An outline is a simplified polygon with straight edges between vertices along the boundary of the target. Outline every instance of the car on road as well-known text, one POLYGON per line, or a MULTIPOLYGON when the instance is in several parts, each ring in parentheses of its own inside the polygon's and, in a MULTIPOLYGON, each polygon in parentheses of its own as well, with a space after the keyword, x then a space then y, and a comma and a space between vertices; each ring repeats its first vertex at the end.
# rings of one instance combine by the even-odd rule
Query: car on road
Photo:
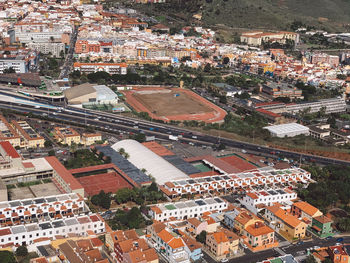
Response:
POLYGON ((336 239, 336 242, 343 242, 344 240, 344 238, 340 238, 336 239))
POLYGON ((303 245, 305 243, 303 241, 299 241, 298 240, 297 245, 303 245))
POLYGON ((221 262, 225 263, 223 262, 228 262, 229 260, 227 258, 223 258, 221 261, 221 262))
POLYGON ((326 236, 326 240, 332 240, 334 238, 332 236, 328 236, 327 238, 326 236))

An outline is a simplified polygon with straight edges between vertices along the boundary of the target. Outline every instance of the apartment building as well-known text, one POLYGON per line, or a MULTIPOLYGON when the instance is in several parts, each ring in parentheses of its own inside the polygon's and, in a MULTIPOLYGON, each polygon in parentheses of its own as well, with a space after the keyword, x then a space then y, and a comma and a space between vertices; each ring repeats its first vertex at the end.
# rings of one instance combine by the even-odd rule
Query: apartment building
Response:
POLYGON ((83 73, 89 74, 91 73, 95 73, 100 71, 104 71, 112 75, 112 74, 116 74, 123 75, 127 74, 127 69, 128 67, 126 63, 87 63, 75 62, 73 66, 74 66, 74 70, 78 70, 83 73))
POLYGON ((316 64, 328 64, 332 66, 333 67, 338 67, 340 60, 339 56, 331 55, 323 53, 315 53, 317 54, 312 54, 311 59, 311 63, 316 64))
MULTIPOLYGON (((189 179, 175 180, 165 183, 163 188, 167 190, 163 192, 170 198, 180 197, 189 194, 197 194, 220 193, 235 192, 250 188, 255 190, 264 186, 267 188, 274 186, 278 186, 283 189, 287 186, 292 186, 298 183, 306 184, 312 181, 310 173, 300 168, 286 169, 277 170, 273 168, 269 169, 263 168, 265 169, 258 169, 246 172, 220 175, 189 179)), ((220 171, 221 169, 212 164, 211 165, 214 170, 220 171)))
POLYGON ((50 54, 50 53, 55 57, 60 57, 63 51, 63 55, 66 47, 64 43, 43 42, 42 42, 31 42, 27 44, 28 48, 35 50, 43 54, 50 54))
POLYGON ((12 145, 15 147, 20 147, 21 143, 21 138, 14 128, 11 126, 3 115, 0 115, 0 141, 8 141, 12 145))
POLYGON ((172 263, 190 263, 190 256, 186 247, 187 247, 181 236, 172 231, 163 224, 161 223, 156 223, 147 227, 147 232, 149 236, 148 241, 152 247, 153 247, 165 258, 167 262, 172 263))
POLYGON ((221 259, 235 255, 238 251, 239 241, 240 240, 239 236, 234 233, 233 232, 223 228, 222 228, 217 231, 216 232, 207 234, 206 239, 206 243, 205 243, 207 250, 211 252, 216 258, 221 259))
POLYGON ((245 241, 249 247, 250 248, 255 252, 256 251, 274 247, 278 246, 278 242, 275 239, 275 233, 273 229, 266 225, 262 222, 257 222, 253 224, 251 224, 244 229, 244 231, 245 241))
POLYGON ((31 223, 44 220, 44 218, 57 219, 67 217, 69 217, 83 213, 89 212, 89 210, 86 206, 82 197, 74 192, 70 194, 60 194, 62 195, 44 197, 0 202, 0 223, 1 227, 10 226, 26 223, 31 223))
POLYGON ((64 218, 56 220, 47 220, 40 222, 32 223, 0 228, 0 246, 17 245, 30 245, 40 238, 55 239, 56 236, 62 236, 66 237, 70 234, 76 234, 82 236, 87 236, 92 233, 97 234, 105 233, 105 221, 97 214, 92 214, 90 215, 75 216, 68 218, 64 218))
POLYGON ((297 217, 286 211, 280 208, 280 205, 276 204, 277 205, 270 206, 265 209, 265 218, 270 222, 270 226, 277 231, 286 238, 291 239, 303 239, 306 233, 307 225, 304 221, 299 220, 297 217))
POLYGON ((243 43, 254 46, 259 46, 263 44, 265 41, 265 43, 270 42, 277 42, 281 44, 285 44, 288 40, 294 41, 296 43, 300 42, 299 41, 299 34, 292 32, 286 32, 282 31, 274 33, 270 32, 256 31, 253 31, 249 32, 245 32, 241 34, 240 41, 243 43))
POLYGON ((244 208, 241 208, 237 207, 231 211, 224 214, 224 224, 230 229, 235 229, 238 233, 242 235, 244 231, 249 225, 253 225, 258 222, 262 222, 264 221, 251 212, 244 208))
POLYGON ((320 210, 308 203, 304 201, 300 201, 294 203, 291 208, 291 213, 295 216, 307 223, 310 227, 313 219, 313 218, 318 217, 323 215, 323 214, 320 210))
POLYGON ((81 143, 86 146, 89 146, 93 144, 98 141, 102 141, 102 135, 99 133, 83 133, 81 137, 81 143))
POLYGON ((295 87, 292 87, 286 84, 272 82, 267 84, 263 84, 262 88, 262 92, 266 93, 267 94, 272 98, 283 97, 287 97, 291 99, 301 99, 305 98, 302 95, 302 90, 299 89, 295 87))
POLYGON ((76 145, 80 143, 80 134, 73 129, 72 128, 60 127, 55 127, 53 131, 54 136, 57 141, 63 144, 70 146, 74 143, 76 145))
POLYGON ((217 210, 215 211, 221 212, 226 209, 228 206, 227 202, 222 199, 218 197, 214 197, 216 198, 199 199, 182 202, 159 204, 150 207, 149 215, 155 220, 162 222, 167 221, 171 218, 180 219, 184 219, 201 216, 203 213, 212 211, 217 210))
POLYGON ((240 200, 241 204, 245 206, 248 210, 256 214, 268 206, 270 206, 274 203, 280 203, 287 207, 291 207, 293 203, 292 200, 296 200, 297 196, 296 192, 293 191, 288 188, 282 189, 274 189, 259 191, 249 192, 240 200))
POLYGON ((13 127, 16 131, 21 137, 21 142, 20 147, 27 148, 39 148, 44 147, 45 139, 41 136, 25 121, 18 121, 12 120, 11 123, 13 127))

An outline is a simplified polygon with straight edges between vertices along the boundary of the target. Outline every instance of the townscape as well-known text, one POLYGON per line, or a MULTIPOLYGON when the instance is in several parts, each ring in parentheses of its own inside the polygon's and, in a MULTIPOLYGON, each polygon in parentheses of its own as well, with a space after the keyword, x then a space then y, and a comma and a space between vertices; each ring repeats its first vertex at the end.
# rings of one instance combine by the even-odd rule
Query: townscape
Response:
MULTIPOLYGON (((255 22, 249 25, 209 24, 209 8, 214 2, 216 19, 221 22, 220 9, 238 5, 230 0, 217 3, 209 0, 186 3, 181 1, 43 0, 11 0, 0 2, 0 171, 0 263, 212 263, 216 262, 245 263, 330 263, 350 263, 350 120, 349 109, 350 87, 350 36, 348 24, 337 22, 337 30, 331 19, 319 17, 316 24, 311 20, 288 22, 278 25, 255 27, 255 22)), ((252 6, 264 13, 266 7, 252 6)), ((278 4, 282 10, 285 1, 278 4)))

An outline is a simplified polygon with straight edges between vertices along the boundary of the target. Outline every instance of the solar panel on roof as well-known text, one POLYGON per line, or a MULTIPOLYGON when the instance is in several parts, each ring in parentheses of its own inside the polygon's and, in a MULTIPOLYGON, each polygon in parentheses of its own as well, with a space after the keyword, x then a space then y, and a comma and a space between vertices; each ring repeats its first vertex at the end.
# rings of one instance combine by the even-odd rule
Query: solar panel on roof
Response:
POLYGON ((163 156, 164 159, 173 165, 180 170, 188 175, 189 175, 193 174, 198 173, 202 172, 191 164, 185 161, 180 157, 176 155, 170 155, 168 156, 163 156))
POLYGON ((103 152, 105 156, 110 156, 111 160, 111 162, 117 166, 120 169, 128 176, 137 183, 141 184, 142 183, 149 182, 151 181, 150 177, 145 174, 142 172, 135 166, 121 155, 109 146, 100 146, 96 147, 98 151, 103 152))

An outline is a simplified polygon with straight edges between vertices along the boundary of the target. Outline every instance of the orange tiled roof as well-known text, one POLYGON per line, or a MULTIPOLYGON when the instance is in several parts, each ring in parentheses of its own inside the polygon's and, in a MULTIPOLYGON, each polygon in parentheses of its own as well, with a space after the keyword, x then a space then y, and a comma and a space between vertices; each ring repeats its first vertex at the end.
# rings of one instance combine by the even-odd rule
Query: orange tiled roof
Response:
POLYGON ((310 204, 304 201, 299 201, 301 202, 297 202, 292 205, 298 208, 305 213, 311 216, 315 215, 318 211, 319 213, 319 209, 318 209, 310 204))

